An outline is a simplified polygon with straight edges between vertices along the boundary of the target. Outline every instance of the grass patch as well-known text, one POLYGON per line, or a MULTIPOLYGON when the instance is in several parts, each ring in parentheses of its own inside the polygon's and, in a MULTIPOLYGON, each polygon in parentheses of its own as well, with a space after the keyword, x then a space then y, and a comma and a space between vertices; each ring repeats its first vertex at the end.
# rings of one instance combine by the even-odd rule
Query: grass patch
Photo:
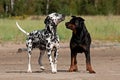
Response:
MULTIPOLYGON (((82 16, 85 20, 86 26, 91 35, 93 40, 105 40, 116 41, 120 41, 120 24, 119 19, 120 21, 120 16, 82 16)), ((18 22, 22 27, 22 28, 28 32, 30 32, 34 30, 41 29, 43 29, 45 26, 44 21, 45 17, 40 17, 40 20, 35 20, 27 19, 23 20, 7 19, 0 19, 0 43, 3 42, 11 41, 14 42, 26 42, 24 41, 26 36, 27 35, 25 35, 20 31, 19 30, 16 26, 15 22, 18 21, 18 22)), ((69 41, 71 37, 71 30, 66 29, 65 25, 64 24, 72 18, 70 17, 66 17, 66 20, 62 22, 58 25, 58 29, 57 30, 61 41, 69 41)))
POLYGON ((119 19, 120 21, 120 16, 97 16, 91 17, 93 16, 87 16, 89 17, 85 17, 87 21, 86 22, 87 27, 93 39, 102 40, 119 41, 120 41, 120 26, 119 19))

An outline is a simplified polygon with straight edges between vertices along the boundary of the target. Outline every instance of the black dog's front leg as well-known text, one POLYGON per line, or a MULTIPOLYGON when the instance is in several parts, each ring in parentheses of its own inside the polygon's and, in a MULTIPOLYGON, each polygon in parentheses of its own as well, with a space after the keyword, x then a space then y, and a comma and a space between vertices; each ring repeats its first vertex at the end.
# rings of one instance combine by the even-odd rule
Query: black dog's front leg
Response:
POLYGON ((88 73, 96 73, 92 68, 91 63, 90 54, 90 50, 89 50, 85 52, 86 60, 86 70, 90 72, 88 73))
POLYGON ((76 61, 77 53, 75 53, 71 52, 71 63, 70 67, 69 72, 78 71, 77 64, 77 59, 76 61))

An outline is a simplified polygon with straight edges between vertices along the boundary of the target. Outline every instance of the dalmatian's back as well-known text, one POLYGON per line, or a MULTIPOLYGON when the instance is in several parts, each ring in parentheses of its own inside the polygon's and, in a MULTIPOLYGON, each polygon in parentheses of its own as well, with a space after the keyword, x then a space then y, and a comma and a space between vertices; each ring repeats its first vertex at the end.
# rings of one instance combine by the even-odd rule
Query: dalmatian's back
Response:
POLYGON ((59 42, 59 40, 58 36, 54 36, 54 37, 45 29, 41 30, 36 30, 31 32, 27 38, 27 42, 26 45, 29 45, 31 43, 28 43, 30 39, 32 41, 31 44, 32 44, 32 48, 38 48, 42 50, 45 50, 47 45, 47 44, 51 42, 51 43, 54 42, 59 42))
MULTIPOLYGON (((46 45, 48 41, 47 40, 48 37, 50 37, 50 34, 47 33, 45 29, 41 30, 36 30, 31 32, 27 38, 27 41, 30 40, 32 41, 32 48, 39 48, 43 50, 46 49, 46 45)), ((28 46, 28 43, 27 44, 28 46)))

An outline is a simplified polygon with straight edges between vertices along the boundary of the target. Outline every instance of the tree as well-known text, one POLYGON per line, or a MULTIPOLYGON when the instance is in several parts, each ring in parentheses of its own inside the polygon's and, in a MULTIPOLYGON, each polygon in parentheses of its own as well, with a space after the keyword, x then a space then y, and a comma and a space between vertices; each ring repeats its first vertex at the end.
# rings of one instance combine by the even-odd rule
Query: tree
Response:
POLYGON ((30 15, 43 15, 48 14, 53 12, 57 12, 62 13, 68 15, 94 15, 98 14, 103 15, 115 14, 119 15, 120 13, 120 0, 0 0, 0 16, 2 15, 9 16, 13 16, 30 15))
POLYGON ((49 4, 50 0, 47 0, 46 3, 46 16, 48 14, 49 10, 49 4))

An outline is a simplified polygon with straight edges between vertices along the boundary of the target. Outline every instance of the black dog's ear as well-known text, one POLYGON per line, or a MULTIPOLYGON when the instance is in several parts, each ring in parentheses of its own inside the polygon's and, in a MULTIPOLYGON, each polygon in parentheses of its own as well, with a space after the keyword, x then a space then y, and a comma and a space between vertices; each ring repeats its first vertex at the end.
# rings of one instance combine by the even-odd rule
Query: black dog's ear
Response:
POLYGON ((50 21, 49 22, 50 18, 51 17, 47 16, 44 22, 46 24, 48 24, 50 21))
POLYGON ((75 22, 76 26, 80 28, 82 28, 83 25, 85 20, 81 17, 75 17, 77 18, 75 22), (82 25, 82 26, 81 27, 81 25, 82 25))
POLYGON ((78 17, 80 21, 85 21, 82 17, 78 17))
POLYGON ((76 16, 71 16, 72 18, 76 18, 76 16))

